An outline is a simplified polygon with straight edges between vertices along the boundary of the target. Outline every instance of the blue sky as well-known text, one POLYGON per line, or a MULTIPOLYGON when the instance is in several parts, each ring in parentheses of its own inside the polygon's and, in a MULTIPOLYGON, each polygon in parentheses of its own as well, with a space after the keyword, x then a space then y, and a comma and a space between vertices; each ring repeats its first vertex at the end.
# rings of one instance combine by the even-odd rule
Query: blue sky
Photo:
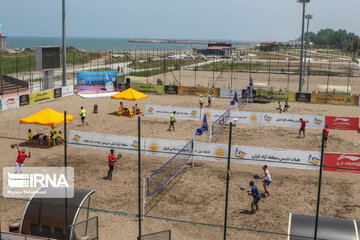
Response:
MULTIPOLYGON (((215 39, 238 40, 250 40, 255 41, 268 40, 285 41, 299 37, 301 33, 301 22, 302 6, 294 0, 156 0, 67 0, 67 37, 118 37, 184 39, 215 39)), ((61 36, 61 0, 1 0, 0 11, 0 23, 4 24, 2 31, 4 35, 13 36, 61 36)), ((323 28, 344 29, 360 35, 360 24, 355 20, 360 8, 360 0, 312 0, 307 6, 307 14, 313 14, 314 18, 310 23, 310 30, 315 32, 323 28)))

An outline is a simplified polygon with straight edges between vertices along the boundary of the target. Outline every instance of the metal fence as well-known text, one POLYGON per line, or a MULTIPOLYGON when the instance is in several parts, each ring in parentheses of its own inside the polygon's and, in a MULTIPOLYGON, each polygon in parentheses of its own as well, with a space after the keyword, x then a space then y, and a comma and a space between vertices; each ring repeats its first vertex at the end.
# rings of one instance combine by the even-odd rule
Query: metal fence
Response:
MULTIPOLYGON (((244 88, 248 83, 251 76, 255 82, 261 82, 280 90, 298 91, 299 75, 299 59, 300 53, 298 49, 281 49, 276 52, 262 52, 256 49, 234 49, 231 58, 196 58, 196 51, 178 48, 172 49, 133 50, 89 51, 80 51, 70 48, 67 54, 67 85, 74 85, 77 81, 77 72, 86 71, 112 70, 118 72, 120 82, 124 80, 125 75, 139 76, 153 79, 152 84, 195 86, 225 88, 244 88), (234 56, 243 56, 242 60, 234 56)), ((360 93, 360 87, 356 84, 360 75, 359 66, 349 57, 345 55, 336 55, 322 52, 311 48, 308 53, 306 67, 303 82, 303 92, 316 92, 318 84, 334 84, 352 86, 354 93, 360 93)), ((42 81, 43 77, 41 71, 35 71, 35 56, 33 52, 25 52, 23 53, 3 54, 0 58, 0 75, 4 74, 29 83, 30 91, 42 90, 43 86, 42 81)), ((61 69, 55 69, 54 74, 55 86, 61 85, 61 69)))

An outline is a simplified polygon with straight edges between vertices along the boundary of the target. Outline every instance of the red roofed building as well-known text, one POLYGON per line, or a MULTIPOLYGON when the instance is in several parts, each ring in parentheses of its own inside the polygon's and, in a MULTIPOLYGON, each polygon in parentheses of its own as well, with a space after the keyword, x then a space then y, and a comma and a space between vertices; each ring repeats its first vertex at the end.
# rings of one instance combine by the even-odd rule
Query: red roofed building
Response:
POLYGON ((230 55, 232 52, 232 44, 230 43, 209 43, 207 49, 203 49, 199 50, 199 53, 206 55, 230 55))
POLYGON ((279 51, 279 44, 276 43, 276 41, 265 41, 260 44, 260 51, 271 52, 275 51, 279 51))

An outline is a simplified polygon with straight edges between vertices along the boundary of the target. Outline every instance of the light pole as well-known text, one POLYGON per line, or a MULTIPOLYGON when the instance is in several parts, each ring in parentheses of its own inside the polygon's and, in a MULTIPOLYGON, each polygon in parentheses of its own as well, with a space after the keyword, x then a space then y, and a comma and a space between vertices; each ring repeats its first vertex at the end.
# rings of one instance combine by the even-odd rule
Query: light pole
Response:
POLYGON ((298 92, 302 92, 302 85, 303 63, 303 57, 304 39, 304 27, 305 11, 305 7, 306 3, 310 2, 310 0, 296 0, 297 2, 302 4, 303 6, 302 22, 302 26, 301 43, 301 50, 300 59, 300 63, 299 74, 300 72, 299 81, 299 87, 298 92))
POLYGON ((307 53, 307 46, 309 43, 309 38, 308 34, 309 28, 309 22, 311 18, 312 20, 313 16, 314 15, 306 15, 305 17, 307 20, 307 27, 305 43, 305 48, 304 61, 304 65, 303 69, 304 67, 303 76, 303 83, 305 83, 305 79, 304 81, 306 74, 306 69, 307 53))
POLYGON ((62 39, 63 57, 62 55, 63 66, 62 73, 63 71, 62 81, 62 85, 65 86, 66 86, 66 39, 65 17, 65 0, 62 0, 62 39))

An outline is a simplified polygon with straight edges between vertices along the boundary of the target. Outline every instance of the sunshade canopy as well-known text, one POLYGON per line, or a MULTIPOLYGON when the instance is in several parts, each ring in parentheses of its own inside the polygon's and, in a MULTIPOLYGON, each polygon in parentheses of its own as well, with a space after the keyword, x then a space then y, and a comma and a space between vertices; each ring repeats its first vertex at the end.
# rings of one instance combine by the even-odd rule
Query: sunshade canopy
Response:
POLYGON ((120 99, 133 101, 137 101, 148 97, 148 95, 142 93, 135 90, 131 88, 129 88, 117 94, 112 96, 111 99, 120 99))
MULTIPOLYGON (((27 117, 20 120, 20 124, 35 124, 49 126, 53 127, 58 125, 64 123, 64 113, 63 113, 50 109, 47 108, 39 112, 27 117)), ((75 117, 71 115, 67 115, 66 120, 67 118, 67 122, 72 121, 76 118, 75 117)))

